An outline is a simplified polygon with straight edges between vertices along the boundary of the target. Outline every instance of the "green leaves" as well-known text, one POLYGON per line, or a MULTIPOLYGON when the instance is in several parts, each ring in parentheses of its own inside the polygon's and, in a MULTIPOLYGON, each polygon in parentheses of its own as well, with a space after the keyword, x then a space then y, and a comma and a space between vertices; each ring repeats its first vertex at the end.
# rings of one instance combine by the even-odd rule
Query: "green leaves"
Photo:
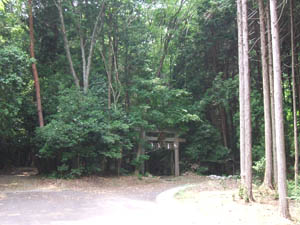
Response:
POLYGON ((190 105, 190 95, 187 91, 183 89, 179 89, 171 88, 165 80, 157 78, 151 79, 140 79, 142 78, 136 80, 135 90, 137 94, 135 100, 135 106, 131 109, 135 112, 139 112, 144 120, 146 120, 148 124, 152 124, 161 129, 165 129, 172 128, 179 124, 185 123, 194 120, 199 120, 198 116, 191 113, 189 109, 190 105))
MULTIPOLYGON (((35 149, 34 144, 38 145, 40 158, 55 160, 55 170, 60 174, 86 174, 99 171, 100 163, 106 159, 126 158, 122 162, 128 166, 139 142, 139 130, 176 129, 182 134, 188 133, 188 142, 183 145, 182 155, 189 162, 197 162, 203 159, 214 161, 227 159, 237 145, 236 137, 238 125, 233 119, 238 117, 237 97, 238 83, 236 75, 237 65, 235 14, 234 0, 149 0, 145 1, 125 0, 106 1, 106 7, 97 38, 91 63, 89 90, 86 95, 76 89, 70 88, 73 83, 65 53, 57 9, 53 1, 43 0, 34 2, 34 10, 36 45, 36 59, 30 58, 26 53, 28 49, 28 37, 25 8, 22 1, 0 0, 0 127, 1 141, 5 138, 13 145, 19 146, 19 135, 31 142, 25 149, 35 149), (33 142, 36 113, 34 109, 33 81, 28 65, 37 60, 41 78, 41 88, 46 126, 36 131, 36 136, 33 142), (113 93, 111 97, 112 107, 108 110, 108 84, 107 71, 111 72, 113 93), (227 149, 223 145, 222 122, 226 124, 227 149), (162 59, 161 78, 156 75, 162 59), (226 114, 221 122, 221 113, 226 114)), ((88 53, 93 29, 102 1, 74 1, 62 1, 67 35, 75 71, 80 78, 83 65, 82 50, 88 53), (83 40, 80 44, 80 34, 83 40)), ((258 90, 254 93, 252 105, 254 118, 262 118, 262 104, 258 90)), ((261 119, 252 120, 257 128, 261 127, 261 119)), ((148 157, 142 157, 132 164, 137 165, 148 157)), ((260 137, 260 129, 253 130, 260 137)), ((256 58, 256 52, 252 51, 252 56, 256 58)))
POLYGON ((0 0, 0 11, 4 11, 5 9, 5 4, 9 1, 7 0, 0 0))
POLYGON ((188 161, 197 163, 204 162, 220 162, 224 161, 228 159, 230 151, 222 145, 220 134, 216 129, 216 128, 211 125, 206 121, 199 124, 197 128, 193 132, 193 134, 189 137, 188 141, 187 152, 188 161))
POLYGON ((26 85, 28 85, 28 60, 26 53, 16 46, 3 46, 0 49, 0 59, 1 57, 0 66, 0 135, 9 136, 15 134, 16 130, 20 129, 19 125, 22 121, 19 114, 24 100, 26 96, 25 89, 26 91, 26 85))
POLYGON ((78 157, 79 161, 90 161, 89 165, 82 166, 82 174, 97 172, 101 158, 105 157, 114 158, 121 158, 123 151, 132 148, 131 141, 128 136, 130 125, 126 115, 122 110, 115 108, 110 111, 106 110, 100 102, 102 102, 97 94, 91 91, 86 94, 84 94, 77 89, 65 89, 60 92, 58 97, 59 103, 57 107, 57 113, 53 115, 51 120, 45 127, 37 129, 37 138, 40 148, 39 155, 44 158, 59 158, 60 162, 57 167, 57 171, 72 174, 76 168, 71 161, 78 157), (62 163, 63 168, 68 168, 64 171, 60 171, 60 163, 62 163), (90 168, 96 169, 94 171, 90 168))

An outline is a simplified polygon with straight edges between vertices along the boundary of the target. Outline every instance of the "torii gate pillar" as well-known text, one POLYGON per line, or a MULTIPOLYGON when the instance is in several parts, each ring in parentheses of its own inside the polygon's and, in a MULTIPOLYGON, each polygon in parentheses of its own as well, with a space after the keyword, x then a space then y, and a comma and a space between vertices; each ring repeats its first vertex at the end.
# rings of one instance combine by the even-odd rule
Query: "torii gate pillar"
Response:
POLYGON ((175 165, 175 176, 179 176, 180 174, 179 159, 179 144, 178 137, 176 134, 174 145, 174 159, 175 163, 174 161, 175 165))

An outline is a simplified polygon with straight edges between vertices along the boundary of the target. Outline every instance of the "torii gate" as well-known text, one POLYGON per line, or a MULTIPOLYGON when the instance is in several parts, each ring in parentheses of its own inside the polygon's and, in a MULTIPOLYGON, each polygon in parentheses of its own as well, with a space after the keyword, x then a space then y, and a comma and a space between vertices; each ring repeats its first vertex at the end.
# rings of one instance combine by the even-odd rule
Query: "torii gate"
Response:
POLYGON ((184 139, 179 137, 178 133, 176 131, 168 130, 165 130, 161 131, 156 131, 146 132, 144 137, 146 138, 144 139, 150 143, 152 147, 155 147, 159 149, 163 147, 167 149, 174 150, 175 176, 179 176, 180 175, 179 158, 179 143, 187 141, 184 139))

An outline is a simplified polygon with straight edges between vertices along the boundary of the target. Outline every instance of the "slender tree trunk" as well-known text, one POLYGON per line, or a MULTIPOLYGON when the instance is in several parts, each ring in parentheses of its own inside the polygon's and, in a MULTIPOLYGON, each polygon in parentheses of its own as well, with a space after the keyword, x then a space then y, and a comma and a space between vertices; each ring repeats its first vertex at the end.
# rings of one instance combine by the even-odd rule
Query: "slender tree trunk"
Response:
POLYGON ((292 80, 293 100, 293 105, 294 133, 295 156, 294 173, 295 185, 297 188, 298 182, 298 160, 299 156, 298 143, 297 121, 297 117, 296 98, 296 88, 295 69, 295 41, 294 22, 293 5, 294 1, 292 0, 290 0, 290 13, 291 33, 291 48, 292 60, 291 58, 292 64, 292 80))
POLYGON ((227 117, 226 112, 224 108, 225 107, 219 106, 219 108, 221 119, 221 126, 223 139, 223 143, 226 148, 230 147, 228 145, 227 135, 228 137, 227 132, 227 117))
MULTIPOLYGON (((91 67, 93 53, 95 42, 96 44, 96 39, 99 29, 102 29, 104 11, 105 7, 105 1, 103 1, 94 25, 92 34, 90 38, 90 42, 89 51, 87 55, 85 47, 86 43, 84 39, 84 35, 82 33, 80 22, 75 23, 77 26, 80 39, 80 44, 82 63, 82 71, 83 89, 84 93, 87 93, 89 85, 89 78, 91 67)), ((70 68, 76 83, 78 79, 74 69, 68 42, 67 36, 65 31, 65 27, 62 7, 61 4, 61 0, 54 0, 55 3, 59 11, 60 20, 61 20, 63 34, 64 38, 65 48, 67 53, 67 57, 69 62, 70 68)), ((72 1, 71 3, 73 7, 74 11, 76 11, 76 8, 72 1)), ((79 82, 78 80, 78 84, 79 86, 79 82)))
POLYGON ((83 36, 81 32, 81 29, 79 29, 80 43, 81 54, 82 62, 82 71, 83 85, 84 93, 86 93, 87 89, 88 81, 86 73, 86 65, 87 65, 86 61, 85 46, 85 42, 83 36))
POLYGON ((267 23, 268 51, 268 66, 269 64, 268 70, 269 76, 270 90, 271 108, 271 112, 272 132, 272 144, 273 164, 273 179, 275 187, 277 187, 278 183, 277 159, 276 142, 275 118, 274 94, 274 86, 273 69, 272 48, 271 28, 271 24, 269 12, 270 12, 269 7, 269 2, 267 5, 266 14, 267 23))
MULTIPOLYGON (((141 128, 139 136, 139 140, 138 144, 137 155, 136 157, 137 161, 141 160, 140 157, 145 153, 144 150, 143 143, 145 139, 145 132, 143 128, 141 128)), ((143 161, 141 164, 141 165, 136 167, 135 170, 135 174, 138 175, 139 173, 144 174, 145 170, 145 165, 143 161)))
POLYGON ((103 1, 101 7, 101 8, 95 22, 91 38, 91 41, 88 56, 87 60, 87 64, 85 68, 84 69, 83 83, 83 87, 84 93, 86 93, 88 89, 89 85, 89 77, 91 69, 92 59, 94 47, 96 42, 96 38, 99 31, 100 30, 101 30, 103 22, 103 18, 105 9, 105 1, 103 1), (100 22, 100 26, 99 24, 100 22))
POLYGON ((104 42, 103 45, 103 49, 100 49, 100 51, 105 68, 107 76, 108 82, 107 87, 107 91, 108 109, 111 109, 112 101, 111 102, 112 96, 113 87, 112 84, 112 66, 113 68, 112 61, 112 55, 111 42, 111 38, 109 37, 108 55, 108 63, 107 61, 104 52, 104 42))
POLYGON ((173 36, 174 30, 176 26, 178 23, 178 17, 182 9, 185 2, 185 0, 181 0, 180 3, 178 10, 177 10, 168 23, 167 32, 165 36, 164 37, 163 46, 163 50, 162 55, 160 58, 160 60, 158 68, 156 74, 157 77, 162 78, 162 71, 164 62, 168 52, 169 44, 173 36))
POLYGON ((271 119, 270 102, 270 95, 269 80, 268 73, 267 50, 267 46, 265 32, 266 32, 265 27, 264 11, 264 7, 263 0, 258 0, 259 8, 260 31, 261 51, 262 74, 263 80, 263 85, 264 107, 264 111, 265 133, 265 154, 266 162, 264 180, 264 185, 267 187, 272 189, 272 133, 271 119))
MULTIPOLYGON (((34 79, 34 81, 36 92, 37 109, 39 122, 39 126, 42 127, 44 126, 44 122, 43 117, 41 100, 40 91, 39 79, 35 61, 34 63, 33 61, 32 64, 32 68, 34 79)), ((32 59, 35 59, 34 46, 34 29, 33 25, 32 6, 32 0, 28 0, 29 18, 30 37, 30 55, 32 59)))
POLYGON ((131 66, 129 62, 129 50, 128 35, 128 31, 126 28, 125 49, 125 96, 124 100, 125 106, 125 110, 128 114, 129 113, 130 107, 130 95, 129 91, 130 87, 130 70, 131 66))
POLYGON ((109 50, 108 69, 107 73, 108 81, 108 109, 111 109, 112 101, 112 89, 113 91, 112 84, 112 54, 109 46, 109 50))
POLYGON ((122 162, 123 150, 122 149, 120 150, 121 156, 122 157, 115 159, 115 161, 116 173, 119 178, 121 170, 122 162))
POLYGON ((161 57, 160 59, 159 66, 157 70, 156 75, 157 77, 162 78, 162 73, 161 75, 162 71, 164 62, 168 52, 168 48, 170 41, 172 37, 172 34, 168 34, 165 41, 164 42, 163 52, 161 57))
POLYGON ((243 46, 242 25, 243 27, 242 20, 242 9, 241 0, 237 0, 237 12, 238 34, 238 46, 239 68, 239 100, 240 122, 240 166, 241 182, 242 188, 244 188, 245 180, 245 140, 244 133, 245 135, 244 110, 244 78, 243 57, 243 46))
POLYGON ((74 68, 73 62, 70 51, 69 43, 67 37, 65 26, 64 18, 63 16, 63 12, 61 4, 61 0, 57 0, 57 2, 54 0, 54 2, 58 10, 59 14, 60 21, 61 23, 62 31, 64 42, 64 46, 66 53, 70 68, 71 73, 74 79, 74 80, 76 87, 80 88, 80 85, 79 80, 74 68))
POLYGON ((245 180, 246 184, 245 184, 247 195, 246 200, 254 201, 252 190, 252 135, 251 118, 250 89, 250 75, 249 58, 248 51, 249 53, 248 32, 248 5, 247 7, 248 0, 242 0, 242 7, 243 39, 243 56, 244 78, 244 106, 245 128, 245 134, 244 132, 245 138, 245 180))
POLYGON ((277 11, 277 0, 270 0, 271 27, 272 39, 273 60, 274 76, 274 93, 275 113, 276 143, 277 150, 278 170, 278 184, 279 200, 280 212, 281 216, 286 218, 290 218, 288 202, 287 195, 286 170, 285 142, 284 137, 284 131, 283 108, 282 95, 281 72, 280 52, 279 41, 279 29, 277 11))

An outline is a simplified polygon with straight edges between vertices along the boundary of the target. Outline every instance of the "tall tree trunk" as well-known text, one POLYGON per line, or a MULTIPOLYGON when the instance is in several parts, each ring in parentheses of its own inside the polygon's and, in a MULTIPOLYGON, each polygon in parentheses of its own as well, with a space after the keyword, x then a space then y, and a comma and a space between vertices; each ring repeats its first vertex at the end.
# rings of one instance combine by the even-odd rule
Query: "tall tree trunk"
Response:
POLYGON ((111 102, 112 96, 113 87, 112 84, 112 66, 113 68, 112 61, 112 54, 111 41, 112 41, 110 37, 109 38, 108 55, 108 63, 104 53, 104 49, 105 45, 104 44, 104 39, 103 42, 103 49, 100 49, 100 51, 105 68, 107 76, 108 82, 107 87, 107 91, 108 109, 111 109, 112 101, 111 102))
POLYGON ((298 143, 297 121, 297 117, 296 98, 296 89, 295 70, 295 42, 294 23, 293 5, 294 1, 292 0, 290 0, 290 13, 291 33, 291 48, 292 60, 291 58, 292 66, 291 64, 292 70, 292 80, 293 100, 293 110, 294 130, 294 142, 295 152, 295 156, 294 173, 295 185, 297 188, 298 182, 298 160, 299 156, 298 143))
POLYGON ((169 44, 172 37, 172 34, 170 34, 166 36, 166 40, 164 41, 163 48, 163 52, 161 57, 160 60, 158 68, 156 74, 157 77, 162 78, 162 73, 161 75, 162 71, 164 62, 167 55, 168 49, 169 44))
POLYGON ((96 19, 91 37, 91 39, 89 51, 87 60, 87 64, 83 72, 83 87, 84 93, 86 93, 88 89, 89 85, 89 77, 91 69, 92 59, 94 47, 96 43, 96 38, 99 31, 100 30, 101 30, 103 23, 103 19, 105 8, 105 1, 103 1, 101 7, 101 8, 99 11, 99 13, 96 19), (100 22, 100 26, 99 24, 100 22))
POLYGON ((173 36, 174 32, 175 28, 176 30, 176 25, 179 23, 178 18, 179 15, 184 5, 185 1, 186 0, 180 0, 179 8, 178 9, 172 17, 168 23, 167 32, 164 37, 163 40, 163 50, 162 54, 160 58, 159 65, 156 74, 157 77, 162 78, 162 71, 165 59, 167 55, 170 42, 173 36))
POLYGON ((279 40, 279 29, 277 11, 277 0, 270 0, 271 29, 272 37, 273 62, 274 74, 274 92, 275 114, 276 142, 277 151, 278 169, 278 184, 279 200, 280 212, 281 216, 286 218, 290 218, 288 202, 287 195, 286 170, 285 142, 284 137, 284 132, 283 109, 282 96, 281 73, 280 51, 279 40))
MULTIPOLYGON (((34 63, 33 61, 32 64, 32 68, 34 79, 34 81, 36 92, 37 109, 39 122, 39 126, 42 127, 44 126, 44 122, 43 117, 41 100, 40 91, 39 79, 35 61, 34 63)), ((30 37, 30 57, 33 59, 35 59, 34 46, 34 29, 33 25, 32 6, 32 0, 28 0, 29 18, 30 37)))
POLYGON ((63 37, 64 42, 64 46, 66 53, 70 68, 71 73, 73 77, 76 87, 80 88, 80 85, 79 80, 74 68, 73 62, 70 51, 69 43, 67 37, 65 26, 65 24, 64 20, 62 7, 61 2, 61 0, 54 0, 54 2, 58 10, 59 14, 59 16, 61 24, 63 37))
POLYGON ((274 95, 274 86, 273 69, 272 48, 271 27, 270 15, 269 12, 270 12, 269 7, 269 3, 267 4, 266 15, 267 22, 268 50, 268 66, 269 64, 268 70, 269 76, 270 90, 271 108, 271 112, 272 132, 272 143, 273 163, 273 176, 275 187, 277 187, 278 183, 278 178, 277 161, 276 140, 275 120, 275 116, 274 95))
POLYGON ((240 168, 241 180, 242 188, 244 188, 245 180, 245 140, 244 133, 245 135, 244 110, 244 78, 243 57, 243 44, 242 25, 243 27, 242 20, 242 9, 241 0, 237 0, 237 12, 238 34, 238 46, 239 68, 239 100, 240 122, 240 168))
MULTIPOLYGON (((80 45, 82 61, 82 70, 83 90, 85 94, 88 90, 89 84, 89 77, 91 69, 92 59, 94 47, 96 42, 96 38, 99 31, 102 27, 103 23, 103 19, 105 7, 105 1, 103 1, 101 5, 101 7, 97 16, 95 22, 93 29, 92 34, 90 37, 90 44, 88 54, 86 54, 86 52, 85 45, 86 45, 83 34, 82 35, 82 30, 80 26, 80 22, 75 24, 77 25, 77 26, 80 39, 80 45)), ((74 68, 73 61, 71 56, 69 44, 66 32, 62 5, 61 6, 62 0, 54 0, 54 2, 58 10, 61 23, 65 49, 71 72, 73 76, 75 83, 77 87, 81 87, 80 86, 79 80, 74 68)), ((75 7, 72 1, 71 2, 72 6, 74 10, 75 11, 76 11, 75 7)))
POLYGON ((125 87, 125 96, 124 100, 125 106, 125 110, 128 114, 129 113, 130 107, 130 91, 129 93, 130 85, 130 75, 131 75, 130 71, 131 65, 129 63, 129 51, 128 34, 128 30, 126 29, 125 53, 125 87))
POLYGON ((265 32, 266 32, 265 27, 264 11, 264 7, 263 0, 258 0, 259 8, 260 31, 261 54, 262 71, 263 83, 264 108, 265 135, 265 154, 266 162, 264 180, 264 185, 267 187, 272 189, 272 134, 271 120, 270 101, 270 95, 269 80, 268 73, 267 50, 267 46, 265 32))
POLYGON ((243 57, 244 79, 244 106, 245 128, 245 134, 244 132, 245 138, 245 183, 246 191, 247 193, 246 200, 254 201, 252 191, 252 135, 251 118, 250 89, 250 75, 249 58, 248 51, 249 53, 248 32, 248 5, 247 7, 248 0, 242 0, 242 16, 243 30, 242 28, 243 34, 243 57))

